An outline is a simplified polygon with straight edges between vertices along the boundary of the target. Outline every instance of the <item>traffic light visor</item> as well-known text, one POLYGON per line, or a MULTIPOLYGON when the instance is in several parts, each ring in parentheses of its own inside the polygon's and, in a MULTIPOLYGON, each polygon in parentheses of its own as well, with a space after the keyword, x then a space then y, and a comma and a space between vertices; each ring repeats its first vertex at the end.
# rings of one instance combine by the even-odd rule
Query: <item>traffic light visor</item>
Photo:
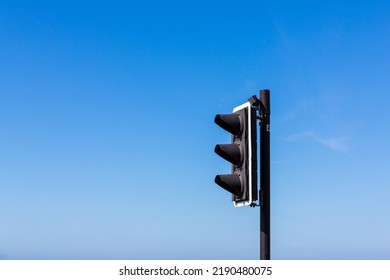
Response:
POLYGON ((217 175, 215 178, 215 183, 217 184, 229 192, 235 195, 240 197, 242 196, 241 183, 240 176, 236 174, 226 174, 222 175, 217 175))
POLYGON ((237 113, 234 113, 230 114, 217 114, 215 117, 214 122, 222 128, 234 135, 238 135, 242 132, 241 121, 240 123, 240 118, 237 113))
POLYGON ((226 160, 235 165, 241 165, 242 161, 242 153, 239 145, 234 143, 234 144, 217 144, 214 150, 216 154, 217 154, 226 160))

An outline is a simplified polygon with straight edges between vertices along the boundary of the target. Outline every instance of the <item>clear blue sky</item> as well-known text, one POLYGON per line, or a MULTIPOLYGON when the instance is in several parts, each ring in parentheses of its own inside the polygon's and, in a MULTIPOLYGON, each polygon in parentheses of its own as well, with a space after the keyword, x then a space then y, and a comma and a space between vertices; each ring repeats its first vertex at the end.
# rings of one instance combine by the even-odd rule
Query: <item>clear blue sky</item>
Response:
POLYGON ((271 89, 271 138, 272 238, 271 257, 275 259, 390 259, 390 148, 389 110, 390 96, 390 5, 388 1, 110 1, 18 1, 2 0, 0 4, 0 259, 257 259, 259 255, 259 211, 248 207, 234 208, 228 193, 214 183, 214 175, 229 172, 230 166, 213 152, 215 144, 230 142, 230 136, 212 122, 216 113, 227 113, 263 88, 271 89))

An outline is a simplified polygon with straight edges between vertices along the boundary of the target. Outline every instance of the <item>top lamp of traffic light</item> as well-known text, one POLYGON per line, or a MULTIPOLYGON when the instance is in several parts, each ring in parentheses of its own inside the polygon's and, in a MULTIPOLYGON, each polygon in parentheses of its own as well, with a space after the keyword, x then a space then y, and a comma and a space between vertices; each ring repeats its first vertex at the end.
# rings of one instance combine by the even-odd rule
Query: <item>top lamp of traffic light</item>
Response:
POLYGON ((231 173, 219 175, 215 176, 215 182, 220 186, 232 194, 232 199, 236 208, 237 207, 248 205, 257 200, 257 158, 256 110, 252 108, 251 104, 248 102, 233 109, 233 113, 229 114, 220 114, 216 115, 214 122, 231 134, 231 144, 218 144, 215 148, 215 152, 224 159, 231 163, 231 173))

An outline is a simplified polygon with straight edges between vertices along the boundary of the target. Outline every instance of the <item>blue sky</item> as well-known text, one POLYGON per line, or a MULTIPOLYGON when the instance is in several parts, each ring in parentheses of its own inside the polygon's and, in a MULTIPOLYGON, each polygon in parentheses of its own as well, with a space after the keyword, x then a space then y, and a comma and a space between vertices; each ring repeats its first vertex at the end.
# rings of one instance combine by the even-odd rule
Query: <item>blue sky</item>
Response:
POLYGON ((0 259, 257 259, 259 255, 259 211, 248 207, 234 208, 228 193, 214 183, 214 175, 229 172, 231 166, 212 152, 216 143, 229 143, 231 137, 212 122, 216 113, 228 113, 263 88, 271 89, 271 201, 271 258, 276 259, 390 259, 390 207, 389 130, 387 126, 390 84, 388 76, 390 72, 390 4, 386 1, 84 1, 3 1, 0 8, 0 259))

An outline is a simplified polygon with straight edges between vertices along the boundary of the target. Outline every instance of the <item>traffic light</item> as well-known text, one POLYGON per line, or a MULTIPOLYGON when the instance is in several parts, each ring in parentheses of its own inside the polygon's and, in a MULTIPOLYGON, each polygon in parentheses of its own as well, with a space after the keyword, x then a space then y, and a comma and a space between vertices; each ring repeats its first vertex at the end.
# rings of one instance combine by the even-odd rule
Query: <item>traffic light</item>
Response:
POLYGON ((215 152, 224 159, 230 162, 232 167, 230 174, 217 175, 214 182, 232 194, 232 199, 235 207, 250 205, 257 200, 257 150, 256 109, 252 108, 250 101, 233 109, 233 113, 229 114, 219 114, 215 116, 214 122, 228 132, 231 133, 231 144, 218 144, 215 148, 215 152))

